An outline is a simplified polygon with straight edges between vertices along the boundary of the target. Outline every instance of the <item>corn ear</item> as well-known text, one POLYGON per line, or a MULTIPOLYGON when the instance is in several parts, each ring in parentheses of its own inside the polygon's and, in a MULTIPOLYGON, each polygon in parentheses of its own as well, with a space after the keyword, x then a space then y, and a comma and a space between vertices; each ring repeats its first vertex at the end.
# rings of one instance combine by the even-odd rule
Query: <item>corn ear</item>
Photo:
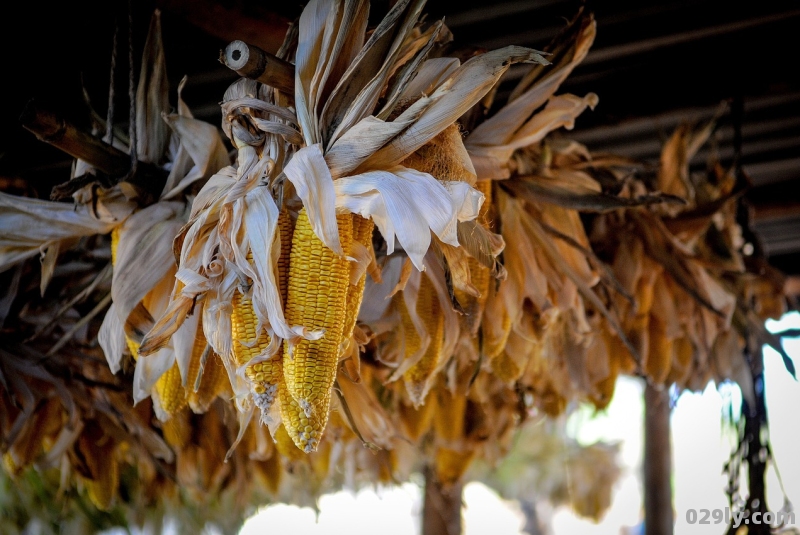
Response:
MULTIPOLYGON (((403 374, 404 380, 408 394, 414 404, 418 406, 422 404, 430 387, 430 383, 441 360, 444 335, 444 318, 436 291, 428 276, 423 272, 421 276, 416 308, 418 314, 428 328, 430 343, 421 358, 403 374)), ((406 356, 410 355, 407 349, 406 356)))
POLYGON ((285 307, 288 288, 288 278, 293 235, 295 223, 288 209, 284 209, 280 211, 278 219, 278 229, 280 241, 280 255, 278 259, 278 277, 279 289, 282 301, 282 305, 285 307))
MULTIPOLYGON (((268 348, 271 342, 271 337, 263 330, 257 333, 256 329, 258 322, 251 299, 245 296, 237 289, 233 295, 231 316, 232 346, 234 358, 238 366, 244 366, 253 359, 262 355, 268 348)), ((280 351, 270 359, 249 365, 245 369, 245 374, 250 381, 255 405, 260 409, 262 421, 268 421, 269 412, 276 398, 278 385, 282 377, 282 367, 280 351)), ((252 253, 248 252, 248 261, 252 261, 252 253)))
POLYGON ((220 357, 209 346, 202 332, 198 332, 188 372, 187 395, 188 404, 193 412, 199 414, 206 412, 216 398, 226 392, 229 381, 226 371, 220 357), (202 361, 205 355, 205 362, 202 361))
POLYGON ((91 421, 85 427, 78 440, 78 447, 89 473, 84 475, 84 481, 90 500, 99 510, 108 510, 111 506, 116 493, 119 482, 119 468, 115 454, 117 445, 116 441, 109 435, 107 435, 95 421, 91 421))
POLYGON ((495 357, 491 359, 491 368, 493 373, 499 380, 507 383, 515 381, 523 374, 523 370, 519 367, 514 359, 505 351, 501 351, 501 353, 495 357))
POLYGON ((406 436, 412 441, 416 443, 431 428, 436 410, 436 402, 432 395, 425 403, 418 407, 401 403, 399 405, 399 416, 406 432, 406 436))
POLYGON ((151 395, 153 398, 153 404, 156 415, 159 420, 166 422, 180 411, 187 407, 188 403, 186 391, 182 385, 182 381, 179 368, 177 362, 173 362, 172 366, 160 377, 156 381, 154 390, 151 395))
MULTIPOLYGON (((352 284, 348 287, 345 320, 343 331, 343 337, 345 344, 349 341, 352 336, 362 301, 366 282, 366 272, 359 277, 357 284, 352 284)), ((374 222, 370 219, 364 218, 357 214, 351 214, 353 227, 353 243, 359 243, 371 250, 372 248, 372 236, 374 228, 374 222)))
POLYGON ((189 411, 183 410, 162 424, 162 430, 165 441, 176 450, 182 450, 188 445, 191 438, 192 428, 189 411))
MULTIPOLYGON (((111 249, 112 267, 116 265, 117 253, 120 236, 120 226, 116 226, 111 232, 111 249)), ((138 360, 138 352, 139 344, 126 335, 125 340, 129 351, 135 360, 138 360)))
POLYGON ((451 393, 444 383, 440 383, 441 387, 437 391, 437 413, 434 419, 434 425, 437 439, 437 443, 447 446, 451 446, 460 442, 464 438, 465 430, 465 419, 467 403, 467 398, 464 394, 457 392, 455 394, 451 393))
POLYGON ((603 329, 602 342, 607 344, 608 352, 608 365, 609 371, 608 376, 603 379, 596 384, 592 393, 590 399, 596 410, 605 410, 613 398, 617 379, 622 365, 623 355, 612 349, 611 338, 612 336, 607 329, 603 329))
MULTIPOLYGON (((456 288, 455 295, 465 314, 461 317, 461 323, 464 330, 474 336, 479 329, 489 292, 489 287, 492 278, 489 269, 481 264, 477 259, 470 257, 468 262, 471 284, 479 291, 480 296, 476 297, 456 288)), ((477 181, 475 188, 484 194, 485 199, 478 216, 479 223, 487 229, 491 227, 489 212, 492 200, 492 181, 488 180, 477 181)))
MULTIPOLYGON (((309 330, 322 331, 322 336, 316 340, 301 339, 292 348, 285 344, 284 361, 284 376, 288 392, 300 407, 308 423, 302 424, 283 418, 287 430, 297 446, 307 453, 315 451, 327 423, 331 394, 336 375, 340 347, 343 339, 349 281, 349 260, 337 255, 323 244, 314 233, 304 208, 299 213, 293 236, 285 316, 289 325, 300 325, 309 330)), ((349 251, 353 238, 353 220, 350 214, 339 214, 337 219, 342 250, 349 251)))

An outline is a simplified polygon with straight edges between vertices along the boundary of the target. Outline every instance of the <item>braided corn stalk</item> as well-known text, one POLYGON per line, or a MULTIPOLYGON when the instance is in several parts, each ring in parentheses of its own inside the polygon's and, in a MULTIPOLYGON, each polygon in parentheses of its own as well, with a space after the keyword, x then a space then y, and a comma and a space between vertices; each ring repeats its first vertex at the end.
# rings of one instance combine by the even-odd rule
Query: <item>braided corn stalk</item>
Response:
MULTIPOLYGON (((315 340, 301 339, 293 348, 286 344, 284 354, 284 376, 288 393, 300 409, 300 414, 293 413, 287 403, 281 403, 284 425, 298 448, 308 453, 316 450, 327 422, 332 388, 335 379, 339 352, 344 333, 350 268, 348 260, 338 256, 321 242, 314 233, 305 209, 301 209, 293 235, 285 316, 290 326, 299 325, 309 330, 322 331, 322 336, 315 340)), ((349 214, 337 215, 340 240, 343 250, 349 251, 353 239, 353 217, 349 214)))

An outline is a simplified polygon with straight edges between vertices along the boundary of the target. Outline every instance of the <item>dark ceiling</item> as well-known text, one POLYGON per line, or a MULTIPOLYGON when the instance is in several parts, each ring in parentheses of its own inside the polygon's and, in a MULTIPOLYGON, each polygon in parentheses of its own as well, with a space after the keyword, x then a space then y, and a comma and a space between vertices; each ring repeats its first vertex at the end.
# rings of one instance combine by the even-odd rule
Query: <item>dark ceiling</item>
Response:
MULTIPOLYGON (((735 124, 741 125, 741 162, 754 187, 747 193, 753 216, 753 226, 772 264, 789 274, 800 275, 800 85, 796 62, 800 5, 794 0, 743 2, 708 0, 643 2, 627 0, 586 1, 586 9, 597 16, 597 37, 591 52, 561 88, 580 95, 592 91, 600 96, 599 105, 579 118, 573 136, 594 151, 608 151, 648 160, 657 159, 662 142, 681 121, 705 121, 727 102, 729 111, 741 103, 742 115, 727 112, 720 121, 714 144, 725 162, 733 161, 735 124)), ((46 198, 52 186, 68 179, 70 158, 41 142, 19 125, 19 116, 30 98, 46 101, 77 122, 86 121, 82 86, 96 109, 105 115, 108 93, 112 36, 118 19, 121 45, 116 79, 120 122, 126 115, 128 2, 59 2, 46 7, 38 2, 16 3, 14 13, 3 15, 3 105, 0 111, 0 177, 28 185, 37 194, 46 198)), ((134 62, 137 66, 151 12, 160 7, 168 73, 173 91, 184 74, 189 77, 183 96, 197 117, 216 123, 220 120, 218 101, 236 75, 218 63, 219 50, 236 37, 275 50, 289 21, 301 12, 302 2, 259 2, 247 0, 165 0, 132 2, 134 62)), ((513 0, 494 2, 463 0, 456 3, 428 1, 428 18, 443 18, 455 36, 454 46, 492 49, 511 44, 543 48, 580 6, 575 0, 513 0)), ((500 101, 523 71, 512 69, 499 87, 500 101)), ((387 9, 388 2, 372 2, 375 18, 387 9)), ((702 170, 708 151, 697 155, 694 165, 702 170)))

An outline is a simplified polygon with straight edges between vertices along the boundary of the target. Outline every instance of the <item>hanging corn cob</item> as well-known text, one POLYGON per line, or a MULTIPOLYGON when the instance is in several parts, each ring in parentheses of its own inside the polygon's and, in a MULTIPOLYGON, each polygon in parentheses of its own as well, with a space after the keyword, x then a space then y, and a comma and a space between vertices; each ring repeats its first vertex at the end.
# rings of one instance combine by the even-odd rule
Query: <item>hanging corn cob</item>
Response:
MULTIPOLYGON (((433 378, 442 357, 442 348, 444 333, 444 316, 441 309, 437 293, 428 276, 422 272, 416 302, 416 314, 425 326, 427 330, 428 345, 415 364, 410 367, 402 376, 409 396, 415 407, 422 405, 430 387, 433 378)), ((407 340, 406 352, 406 359, 411 358, 421 349, 420 336, 406 311, 403 318, 407 340)), ((405 309, 405 305, 401 306, 401 315, 405 309)))
MULTIPOLYGON (((340 347, 343 341, 350 273, 350 267, 347 259, 338 256, 321 242, 313 232, 306 211, 300 210, 293 237, 288 284, 286 314, 288 324, 301 325, 308 329, 322 332, 321 338, 314 340, 301 340, 293 346, 287 345, 284 354, 284 376, 288 392, 296 402, 308 420, 308 424, 301 426, 285 421, 289 433, 299 448, 306 452, 315 451, 327 422, 331 393, 336 374, 340 347)), ((345 250, 349 250, 353 237, 353 220, 350 214, 337 216, 340 243, 345 250)))

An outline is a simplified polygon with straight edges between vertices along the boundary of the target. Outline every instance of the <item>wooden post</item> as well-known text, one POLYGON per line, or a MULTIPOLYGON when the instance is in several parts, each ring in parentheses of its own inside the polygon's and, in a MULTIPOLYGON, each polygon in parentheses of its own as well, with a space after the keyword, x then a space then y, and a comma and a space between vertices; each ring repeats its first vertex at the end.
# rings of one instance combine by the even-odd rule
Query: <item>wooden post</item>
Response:
POLYGON ((647 383, 644 395, 645 405, 644 448, 644 489, 645 535, 673 535, 673 516, 671 474, 672 470, 670 424, 670 403, 669 390, 665 388, 657 388, 647 383))
POLYGON ((453 485, 446 487, 439 481, 432 466, 427 466, 425 472, 425 484, 422 525, 422 535, 460 535, 462 531, 462 519, 461 515, 463 483, 459 482, 453 485))

